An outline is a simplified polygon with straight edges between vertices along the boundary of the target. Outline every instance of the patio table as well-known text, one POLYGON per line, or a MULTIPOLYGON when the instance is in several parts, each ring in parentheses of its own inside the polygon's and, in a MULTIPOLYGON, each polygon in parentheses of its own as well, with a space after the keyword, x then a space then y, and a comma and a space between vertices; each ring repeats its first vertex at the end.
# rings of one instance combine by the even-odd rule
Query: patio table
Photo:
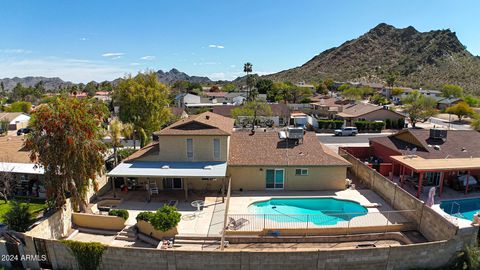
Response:
POLYGON ((194 200, 196 201, 192 201, 191 204, 194 207, 196 207, 198 212, 202 211, 201 210, 201 207, 205 205, 203 204, 206 203, 202 200, 194 200))

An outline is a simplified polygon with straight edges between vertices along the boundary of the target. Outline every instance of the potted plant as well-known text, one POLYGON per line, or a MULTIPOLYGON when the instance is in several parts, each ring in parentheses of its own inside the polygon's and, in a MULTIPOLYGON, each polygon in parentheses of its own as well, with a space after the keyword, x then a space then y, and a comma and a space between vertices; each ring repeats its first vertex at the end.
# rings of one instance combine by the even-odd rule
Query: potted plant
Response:
POLYGON ((147 211, 139 213, 136 218, 137 220, 137 227, 140 232, 158 239, 161 239, 165 237, 172 236, 178 234, 176 227, 180 221, 181 215, 175 207, 165 205, 161 208, 152 213, 147 211))

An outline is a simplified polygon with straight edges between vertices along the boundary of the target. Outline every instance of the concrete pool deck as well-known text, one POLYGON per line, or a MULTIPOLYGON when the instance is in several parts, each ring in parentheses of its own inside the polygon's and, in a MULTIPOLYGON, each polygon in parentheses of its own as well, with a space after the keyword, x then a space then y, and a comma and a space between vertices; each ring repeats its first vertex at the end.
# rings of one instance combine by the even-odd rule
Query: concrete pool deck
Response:
POLYGON ((389 204, 373 191, 369 190, 352 190, 348 189, 340 191, 283 191, 277 192, 273 191, 267 192, 235 192, 231 195, 228 215, 235 219, 243 218, 247 220, 247 224, 233 230, 240 232, 256 232, 268 229, 327 229, 331 228, 340 229, 344 228, 351 232, 363 227, 365 231, 369 227, 382 230, 387 225, 394 229, 396 224, 396 228, 400 228, 404 225, 410 224, 409 220, 400 213, 395 211, 389 204), (367 208, 368 212, 367 214, 355 217, 348 221, 340 221, 333 225, 321 225, 310 222, 301 221, 296 222, 273 220, 269 218, 264 219, 262 215, 254 215, 249 211, 248 206, 255 202, 267 200, 273 198, 303 198, 306 197, 312 198, 331 197, 346 200, 354 201, 367 208))

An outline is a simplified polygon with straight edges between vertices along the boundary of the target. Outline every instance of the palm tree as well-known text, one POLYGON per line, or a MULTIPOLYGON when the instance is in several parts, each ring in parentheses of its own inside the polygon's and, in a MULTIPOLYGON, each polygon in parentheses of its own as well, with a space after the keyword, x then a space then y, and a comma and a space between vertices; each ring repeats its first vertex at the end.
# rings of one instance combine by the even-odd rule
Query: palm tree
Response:
POLYGON ((244 64, 244 72, 246 73, 247 79, 246 77, 247 83, 247 88, 248 98, 250 98, 250 87, 249 82, 252 80, 249 80, 250 76, 250 72, 251 73, 253 69, 253 65, 249 62, 248 62, 244 64))

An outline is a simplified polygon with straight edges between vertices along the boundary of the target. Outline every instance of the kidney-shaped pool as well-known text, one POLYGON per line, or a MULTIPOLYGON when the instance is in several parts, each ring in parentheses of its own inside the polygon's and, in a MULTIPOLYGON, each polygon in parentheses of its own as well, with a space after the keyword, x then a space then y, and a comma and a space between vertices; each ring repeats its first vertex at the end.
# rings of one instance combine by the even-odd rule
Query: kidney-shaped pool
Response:
POLYGON ((326 198, 274 198, 264 201, 258 201, 248 206, 250 213, 264 215, 265 218, 278 222, 311 222, 317 225, 334 225, 341 221, 348 221, 355 217, 364 215, 369 211, 357 202, 328 197, 326 198))

